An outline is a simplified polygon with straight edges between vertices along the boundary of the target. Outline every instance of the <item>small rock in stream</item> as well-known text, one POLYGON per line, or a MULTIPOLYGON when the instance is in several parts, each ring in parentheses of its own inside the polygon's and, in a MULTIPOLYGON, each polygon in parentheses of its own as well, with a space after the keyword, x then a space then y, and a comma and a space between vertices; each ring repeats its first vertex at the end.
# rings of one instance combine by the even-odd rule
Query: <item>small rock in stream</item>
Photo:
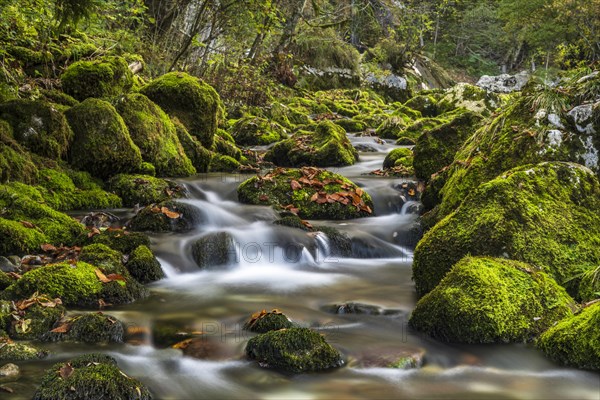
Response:
POLYGON ((0 368, 0 377, 13 377, 19 375, 20 371, 19 367, 17 365, 10 363, 1 366, 0 368))

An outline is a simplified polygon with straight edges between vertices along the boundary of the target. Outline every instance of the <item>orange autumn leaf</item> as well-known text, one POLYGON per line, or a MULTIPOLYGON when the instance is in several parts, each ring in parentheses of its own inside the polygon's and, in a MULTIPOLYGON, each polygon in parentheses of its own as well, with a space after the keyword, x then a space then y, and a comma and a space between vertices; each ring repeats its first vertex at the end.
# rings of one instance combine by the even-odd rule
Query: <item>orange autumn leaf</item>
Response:
POLYGON ((161 210, 162 214, 171 219, 177 219, 181 217, 181 214, 177 212, 170 210, 166 207, 162 207, 161 210))
POLYGON ((290 185, 291 185, 291 189, 295 191, 301 189, 302 186, 301 186, 299 182, 295 180, 291 180, 290 185))

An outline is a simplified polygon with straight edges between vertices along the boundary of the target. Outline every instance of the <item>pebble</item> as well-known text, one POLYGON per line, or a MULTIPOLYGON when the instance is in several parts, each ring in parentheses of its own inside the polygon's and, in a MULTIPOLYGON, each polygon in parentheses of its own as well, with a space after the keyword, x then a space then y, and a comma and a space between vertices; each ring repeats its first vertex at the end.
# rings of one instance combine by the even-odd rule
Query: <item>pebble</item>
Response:
POLYGON ((20 371, 19 367, 17 365, 10 363, 1 366, 0 368, 0 377, 13 377, 19 375, 20 371))

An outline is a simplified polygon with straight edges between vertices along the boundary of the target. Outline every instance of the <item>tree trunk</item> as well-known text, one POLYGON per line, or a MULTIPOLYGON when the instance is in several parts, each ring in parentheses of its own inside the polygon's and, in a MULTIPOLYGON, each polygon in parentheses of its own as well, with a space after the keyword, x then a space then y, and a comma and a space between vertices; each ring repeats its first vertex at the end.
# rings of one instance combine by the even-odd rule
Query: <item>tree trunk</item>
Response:
POLYGON ((201 22, 210 0, 205 0, 202 4, 197 13, 194 22, 192 26, 192 30, 188 34, 188 36, 184 42, 182 47, 173 60, 170 67, 169 66, 169 71, 172 71, 175 67, 180 58, 186 53, 193 41, 193 39, 200 28, 201 22))
POLYGON ((292 12, 290 17, 287 21, 278 44, 273 52, 275 56, 282 52, 289 46, 293 39, 295 35, 296 28, 302 16, 304 10, 308 1, 309 0, 294 0, 293 5, 292 12))

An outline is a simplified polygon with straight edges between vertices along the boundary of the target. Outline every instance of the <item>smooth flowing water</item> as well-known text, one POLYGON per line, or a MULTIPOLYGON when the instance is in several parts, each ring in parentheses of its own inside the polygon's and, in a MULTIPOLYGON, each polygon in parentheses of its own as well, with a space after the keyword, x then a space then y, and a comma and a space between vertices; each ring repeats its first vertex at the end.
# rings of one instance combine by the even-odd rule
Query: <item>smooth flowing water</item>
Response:
POLYGON ((154 348, 148 333, 140 341, 102 347, 66 344, 50 344, 45 346, 55 354, 42 362, 24 364, 19 384, 11 384, 16 394, 0 394, 9 398, 30 398, 45 369, 54 363, 82 353, 100 351, 114 356, 127 374, 143 381, 159 399, 338 399, 414 398, 509 399, 600 399, 600 375, 554 365, 530 345, 467 346, 443 344, 410 330, 406 321, 416 302, 411 275, 412 250, 415 240, 414 228, 419 207, 397 191, 403 180, 364 175, 379 167, 392 145, 376 144, 373 138, 352 138, 354 144, 369 144, 375 152, 361 153, 361 161, 353 166, 335 170, 357 183, 373 196, 377 215, 370 218, 340 222, 324 221, 326 225, 336 227, 354 239, 355 258, 344 259, 330 256, 327 238, 272 224, 277 215, 270 208, 244 205, 237 202, 236 188, 246 176, 214 174, 183 180, 191 195, 187 202, 202 210, 204 220, 193 232, 182 234, 152 234, 152 245, 168 277, 150 286, 152 295, 147 300, 106 311, 130 325, 149 333, 155 324, 172 323, 191 331, 200 331, 221 345, 230 357, 209 361, 183 356, 181 350, 154 348), (261 368, 243 357, 245 343, 251 335, 241 329, 244 320, 257 310, 278 308, 300 324, 317 329, 346 356, 346 367, 325 373, 289 376, 261 368), (227 231, 238 244, 236 259, 230 266, 200 271, 191 258, 189 247, 194 240, 214 231, 227 231), (425 351, 425 364, 422 368, 409 370, 361 366, 360 359, 403 353, 425 351), (327 305, 356 301, 376 305, 386 310, 382 315, 334 314, 326 310, 327 305))

